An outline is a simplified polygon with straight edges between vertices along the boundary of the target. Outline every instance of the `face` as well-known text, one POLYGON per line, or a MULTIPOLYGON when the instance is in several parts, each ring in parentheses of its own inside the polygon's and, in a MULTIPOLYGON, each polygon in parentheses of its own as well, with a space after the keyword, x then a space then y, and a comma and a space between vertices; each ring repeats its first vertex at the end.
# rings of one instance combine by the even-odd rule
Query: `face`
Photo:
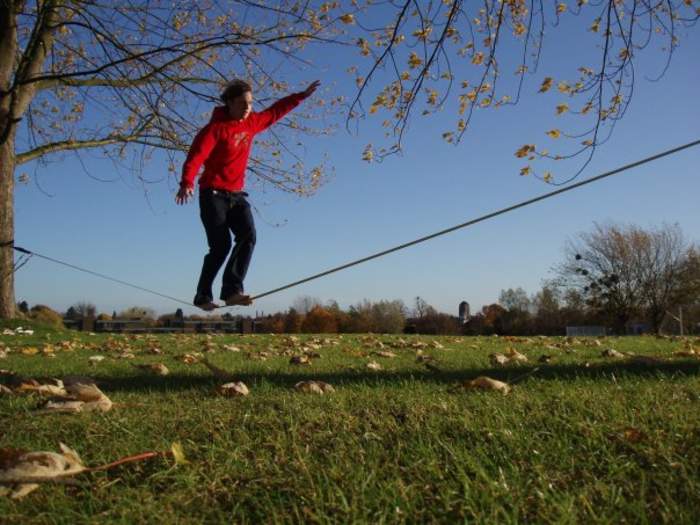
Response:
POLYGON ((253 100, 252 93, 248 91, 234 98, 228 99, 226 104, 228 108, 229 115, 236 120, 242 120, 248 117, 252 110, 252 102, 253 100))

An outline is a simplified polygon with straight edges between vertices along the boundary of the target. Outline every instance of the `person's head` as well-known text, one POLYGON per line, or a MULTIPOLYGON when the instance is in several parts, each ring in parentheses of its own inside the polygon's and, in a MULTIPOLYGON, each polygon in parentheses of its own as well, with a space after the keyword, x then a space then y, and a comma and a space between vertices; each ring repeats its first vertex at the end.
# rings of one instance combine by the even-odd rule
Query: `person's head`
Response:
POLYGON ((237 80, 229 82, 221 95, 221 99, 227 107, 230 115, 233 119, 237 120, 246 119, 252 110, 252 89, 249 83, 243 80, 237 80))

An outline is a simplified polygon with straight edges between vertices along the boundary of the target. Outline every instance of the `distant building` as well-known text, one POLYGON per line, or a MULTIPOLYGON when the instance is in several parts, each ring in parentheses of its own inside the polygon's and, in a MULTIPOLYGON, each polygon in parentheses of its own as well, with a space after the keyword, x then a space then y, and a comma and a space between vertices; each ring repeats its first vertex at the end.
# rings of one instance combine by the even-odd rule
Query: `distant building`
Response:
POLYGON ((470 307, 468 302, 462 301, 459 305, 458 315, 460 324, 465 324, 469 321, 470 317, 470 307))

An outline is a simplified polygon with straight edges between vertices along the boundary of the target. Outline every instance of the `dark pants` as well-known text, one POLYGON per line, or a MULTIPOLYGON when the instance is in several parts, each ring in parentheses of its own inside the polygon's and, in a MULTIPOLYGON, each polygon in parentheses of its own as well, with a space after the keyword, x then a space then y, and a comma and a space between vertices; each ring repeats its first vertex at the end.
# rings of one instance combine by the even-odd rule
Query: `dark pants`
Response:
POLYGON ((200 215, 206 234, 210 252, 205 255, 194 304, 201 304, 213 301, 212 284, 219 270, 228 256, 228 261, 223 272, 221 299, 224 300, 233 294, 243 292, 243 281, 247 272, 256 241, 255 225, 249 204, 245 198, 248 194, 244 192, 229 192, 204 188, 200 193, 200 215), (234 233, 235 245, 229 257, 232 244, 230 231, 234 233))

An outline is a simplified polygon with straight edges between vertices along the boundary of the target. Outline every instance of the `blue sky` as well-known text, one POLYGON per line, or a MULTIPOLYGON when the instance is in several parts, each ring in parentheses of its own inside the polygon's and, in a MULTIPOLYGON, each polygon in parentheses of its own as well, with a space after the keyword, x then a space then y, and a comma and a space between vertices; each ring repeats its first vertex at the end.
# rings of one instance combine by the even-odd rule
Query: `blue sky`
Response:
MULTIPOLYGON (((412 122, 403 153, 371 165, 360 159, 365 145, 379 139, 377 122, 361 123, 358 134, 349 134, 342 128, 325 139, 305 139, 311 160, 327 154, 336 173, 313 198, 299 198, 255 186, 248 187, 257 212, 258 242, 246 283, 248 292, 254 295, 552 190, 538 179, 517 175, 523 164, 512 152, 556 126, 552 103, 536 93, 541 77, 529 78, 520 105, 478 113, 462 143, 455 148, 439 136, 456 117, 450 112, 412 122)), ((634 223, 647 228, 677 221, 690 241, 700 242, 700 148, 695 148, 577 190, 405 250, 265 298, 233 313, 270 313, 287 309, 298 296, 311 296, 347 307, 362 300, 401 299, 410 307, 418 295, 439 310, 456 314, 459 302, 466 299, 474 310, 497 300, 501 289, 519 286, 534 294, 551 275, 551 267, 561 260, 564 243, 597 222, 634 223)), ((110 163, 91 159, 86 166, 95 177, 114 179, 103 183, 87 175, 77 160, 70 156, 46 167, 27 165, 17 170, 32 175, 30 184, 16 186, 16 245, 186 300, 192 299, 206 245, 196 203, 181 207, 175 206, 173 180, 149 186, 147 199, 142 186, 127 174, 116 173, 110 163)), ((592 176, 700 137, 700 101, 699 32, 692 30, 683 36, 666 76, 659 82, 650 82, 638 71, 634 100, 610 141, 600 148, 582 177, 592 176)), ((89 301, 108 314, 135 305, 153 307, 159 314, 172 311, 181 305, 34 258, 16 274, 16 298, 33 304, 42 303, 62 311, 77 301, 89 301)), ((557 72, 571 66, 580 50, 556 33, 545 49, 540 70, 557 72)), ((300 78, 321 79, 326 90, 347 89, 346 64, 327 63, 325 54, 313 57, 318 69, 307 69, 300 78)), ((152 162, 145 173, 156 178, 167 172, 164 164, 152 162)), ((648 76, 658 73, 658 57, 651 55, 648 76)))

